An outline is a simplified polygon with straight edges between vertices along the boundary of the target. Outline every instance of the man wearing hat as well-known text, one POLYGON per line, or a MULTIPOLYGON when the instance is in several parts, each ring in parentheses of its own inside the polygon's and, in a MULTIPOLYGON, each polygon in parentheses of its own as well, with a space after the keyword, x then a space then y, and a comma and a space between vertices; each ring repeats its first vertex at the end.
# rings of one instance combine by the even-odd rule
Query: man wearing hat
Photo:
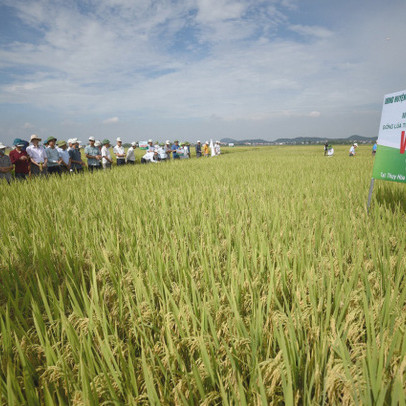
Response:
POLYGON ((15 139, 14 142, 15 149, 12 150, 9 155, 11 162, 14 166, 16 179, 22 180, 26 179, 26 178, 29 173, 29 158, 27 152, 23 149, 25 145, 24 141, 20 139, 15 139))
POLYGON ((102 163, 103 169, 111 169, 112 165, 112 160, 109 148, 110 146, 110 142, 108 139, 104 139, 102 142, 103 145, 102 150, 102 163))
POLYGON ((209 143, 207 140, 206 143, 204 145, 204 150, 203 148, 204 154, 205 157, 209 157, 209 143))
POLYGON ((45 141, 48 143, 48 148, 46 148, 46 152, 48 160, 47 166, 48 168, 48 173, 51 174, 61 174, 61 166, 62 160, 57 148, 56 148, 55 144, 57 140, 55 137, 51 136, 45 141))
POLYGON ((180 159, 180 157, 177 153, 177 151, 180 147, 179 146, 179 141, 177 140, 175 140, 174 143, 171 148, 172 152, 173 159, 180 159))
POLYGON ((202 149, 201 142, 202 141, 198 140, 195 146, 196 156, 198 158, 200 158, 202 155, 202 149))
POLYGON ((84 150, 86 157, 88 160, 88 167, 91 172, 95 170, 100 169, 101 154, 99 148, 95 146, 95 139, 92 135, 90 138, 89 136, 89 145, 86 146, 84 150))
POLYGON ((69 152, 69 154, 71 162, 71 172, 83 172, 83 168, 85 164, 82 160, 82 159, 79 147, 79 143, 77 139, 74 139, 72 144, 72 148, 69 152))
POLYGON ((153 144, 153 140, 151 139, 149 139, 148 142, 148 150, 146 151, 150 152, 154 152, 155 148, 153 144))
POLYGON ((169 140, 166 140, 165 145, 165 151, 167 155, 167 160, 170 160, 171 158, 172 149, 171 148, 171 144, 169 140))
POLYGON ((136 142, 132 142, 131 145, 131 147, 127 150, 126 159, 127 164, 129 164, 134 165, 136 160, 135 155, 136 146, 136 142))
POLYGON ((359 145, 355 142, 351 147, 349 151, 349 156, 351 157, 355 156, 356 153, 355 150, 358 146, 359 145))
POLYGON ((0 144, 0 182, 5 179, 9 184, 11 180, 11 172, 13 168, 13 166, 9 157, 5 154, 6 146, 1 143, 0 144))
POLYGON ((58 142, 58 150, 60 157, 62 161, 61 164, 61 168, 62 172, 67 173, 69 173, 71 168, 71 160, 69 152, 67 149, 67 145, 66 141, 63 141, 63 140, 58 142))
POLYGON ((41 138, 34 134, 32 134, 30 140, 31 145, 27 147, 26 151, 30 159, 31 164, 30 167, 30 174, 34 176, 43 175, 47 175, 47 164, 48 158, 44 147, 40 146, 39 143, 41 140, 41 138))
POLYGON ((122 142, 121 138, 117 138, 117 144, 113 149, 113 151, 116 157, 116 160, 117 166, 125 165, 126 162, 125 159, 126 158, 125 151, 124 147, 122 146, 122 142))

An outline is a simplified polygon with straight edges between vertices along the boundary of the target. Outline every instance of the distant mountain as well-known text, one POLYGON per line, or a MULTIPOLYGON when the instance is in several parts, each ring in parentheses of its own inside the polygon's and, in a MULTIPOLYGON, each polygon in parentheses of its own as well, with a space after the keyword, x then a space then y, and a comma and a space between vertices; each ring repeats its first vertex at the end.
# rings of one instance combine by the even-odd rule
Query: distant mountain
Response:
POLYGON ((346 138, 337 138, 333 139, 331 138, 309 137, 283 138, 279 138, 273 141, 266 140, 260 139, 255 139, 237 140, 229 138, 224 138, 220 140, 223 143, 233 143, 236 145, 278 145, 282 144, 286 145, 315 144, 324 144, 327 140, 329 143, 342 144, 347 144, 351 142, 368 143, 372 143, 376 141, 377 137, 366 137, 358 135, 352 135, 346 138))

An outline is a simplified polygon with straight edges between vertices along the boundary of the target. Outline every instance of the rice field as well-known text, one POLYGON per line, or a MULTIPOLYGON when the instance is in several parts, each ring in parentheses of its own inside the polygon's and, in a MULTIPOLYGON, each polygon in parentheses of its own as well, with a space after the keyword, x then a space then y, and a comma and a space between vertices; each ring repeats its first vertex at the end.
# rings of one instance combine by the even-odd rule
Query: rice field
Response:
POLYGON ((216 158, 116 168, 111 171, 0 186, 0 405, 227 405, 406 404, 406 251, 406 190, 403 184, 376 181, 370 214, 365 212, 373 161, 369 146, 357 148, 358 156, 349 159, 346 146, 337 147, 334 158, 325 158, 321 146, 235 148, 216 158))

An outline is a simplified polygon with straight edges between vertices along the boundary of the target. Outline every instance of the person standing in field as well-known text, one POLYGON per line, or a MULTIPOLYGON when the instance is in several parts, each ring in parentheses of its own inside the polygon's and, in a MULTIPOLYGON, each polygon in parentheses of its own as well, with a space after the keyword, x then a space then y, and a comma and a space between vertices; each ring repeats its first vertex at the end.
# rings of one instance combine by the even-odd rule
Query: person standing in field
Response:
POLYGON ((375 156, 377 149, 377 142, 376 140, 372 148, 372 156, 375 156))
POLYGON ((111 155, 109 149, 110 145, 110 141, 106 139, 105 138, 102 142, 103 145, 101 155, 102 153, 102 163, 103 169, 111 169, 112 165, 112 160, 111 155))
POLYGON ((220 141, 216 141, 215 148, 214 146, 215 150, 215 155, 218 156, 222 153, 221 152, 220 141))
POLYGON ((355 150, 358 146, 357 142, 356 144, 355 142, 351 147, 349 151, 349 156, 351 157, 355 156, 356 153, 355 150))
POLYGON ((72 148, 69 152, 69 154, 71 162, 71 171, 79 173, 79 172, 83 172, 85 164, 82 160, 81 153, 80 154, 79 144, 77 139, 74 139, 72 143, 72 148))
POLYGON ((11 162, 14 166, 15 178, 19 180, 25 180, 29 173, 29 158, 27 152, 23 150, 25 143, 19 139, 14 140, 15 149, 12 150, 9 155, 11 162))
POLYGON ((47 174, 47 162, 48 160, 45 148, 39 145, 41 138, 34 134, 32 134, 30 140, 31 145, 27 147, 26 151, 30 159, 31 164, 30 165, 30 174, 34 176, 45 175, 47 174))
POLYGON ((324 156, 326 156, 328 151, 328 144, 329 146, 327 139, 324 145, 324 156))
POLYGON ((151 139, 149 139, 148 142, 148 147, 147 151, 150 152, 154 152, 155 148, 153 144, 153 140, 151 139))
POLYGON ((176 159, 180 159, 180 157, 177 153, 177 151, 180 147, 179 146, 179 142, 180 141, 176 140, 174 142, 174 146, 173 144, 171 148, 172 152, 172 155, 174 160, 176 159))
POLYGON ((205 157, 209 157, 210 153, 209 148, 209 143, 207 140, 206 143, 204 145, 203 149, 204 155, 205 157))
POLYGON ((11 171, 13 170, 13 166, 9 157, 5 154, 6 146, 1 143, 0 144, 0 182, 4 180, 6 180, 10 185, 11 179, 11 171))
POLYGON ((125 165, 126 161, 126 156, 124 147, 122 146, 122 142, 121 138, 117 138, 117 144, 113 149, 113 151, 114 155, 115 153, 117 166, 125 165))
POLYGON ((136 160, 135 154, 136 146, 136 142, 132 142, 131 145, 131 146, 128 150, 126 156, 126 160, 127 164, 129 164, 134 165, 136 160))
POLYGON ((100 169, 100 165, 101 155, 99 148, 95 145, 95 138, 93 137, 89 137, 89 145, 86 146, 84 150, 86 158, 88 159, 88 167, 91 173, 92 171, 100 169))
POLYGON ((168 156, 166 152, 165 146, 162 142, 158 147, 157 149, 158 153, 158 156, 160 161, 164 161, 168 160, 168 156))
POLYGON ((48 160, 48 173, 51 174, 61 174, 61 166, 62 160, 58 150, 55 145, 55 144, 57 140, 55 137, 50 136, 47 140, 48 146, 48 148, 46 148, 46 152, 48 160))
POLYGON ((167 155, 167 159, 169 160, 171 159, 171 155, 172 151, 170 141, 168 140, 166 140, 165 147, 165 151, 167 155))
POLYGON ((64 173, 69 173, 71 168, 71 160, 69 152, 67 149, 67 145, 66 141, 63 140, 58 142, 58 151, 61 158, 61 171, 64 173))
POLYGON ((202 155, 202 149, 201 142, 202 141, 198 140, 195 146, 196 156, 198 158, 200 158, 202 155))

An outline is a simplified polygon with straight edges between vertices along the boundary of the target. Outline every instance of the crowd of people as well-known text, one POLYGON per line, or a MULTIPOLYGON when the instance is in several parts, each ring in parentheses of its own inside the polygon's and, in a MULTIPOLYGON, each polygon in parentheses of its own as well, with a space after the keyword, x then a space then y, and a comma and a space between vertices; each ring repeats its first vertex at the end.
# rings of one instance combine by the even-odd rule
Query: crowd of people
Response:
MULTIPOLYGON (((59 141, 54 137, 49 137, 41 144, 42 139, 35 134, 30 137, 30 142, 16 138, 13 143, 14 149, 7 155, 5 154, 6 146, 0 143, 0 180, 6 180, 9 184, 13 177, 13 170, 15 179, 22 180, 32 177, 66 173, 81 173, 87 168, 91 172, 101 169, 107 170, 112 168, 113 160, 110 150, 111 146, 110 140, 97 141, 94 137, 89 137, 88 143, 83 150, 84 160, 80 148, 80 142, 77 138, 59 141)), ((116 158, 115 162, 117 166, 127 165, 134 165, 136 161, 135 151, 137 147, 145 151, 141 159, 142 164, 163 162, 164 161, 191 158, 191 147, 189 143, 180 143, 176 140, 173 144, 168 140, 164 143, 155 143, 150 139, 144 146, 133 141, 126 152, 121 138, 116 138, 116 144, 113 148, 113 154, 116 158)), ((198 140, 195 146, 196 158, 221 155, 221 148, 219 140, 213 146, 207 141, 203 144, 198 140)))

